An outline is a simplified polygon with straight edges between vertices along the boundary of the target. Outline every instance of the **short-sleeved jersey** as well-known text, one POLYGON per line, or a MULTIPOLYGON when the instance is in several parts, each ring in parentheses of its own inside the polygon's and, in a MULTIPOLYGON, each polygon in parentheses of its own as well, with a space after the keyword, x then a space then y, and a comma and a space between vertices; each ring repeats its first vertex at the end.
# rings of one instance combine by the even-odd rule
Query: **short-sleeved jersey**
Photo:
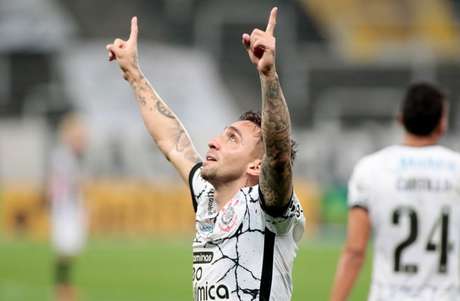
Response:
POLYGON ((196 234, 193 243, 193 284, 194 300, 272 300, 283 301, 290 300, 292 292, 292 266, 298 247, 297 245, 304 231, 304 218, 301 206, 294 193, 286 211, 280 217, 272 217, 264 211, 262 197, 258 185, 243 188, 223 207, 219 211, 214 197, 215 191, 213 186, 201 177, 201 164, 197 164, 191 171, 189 179, 193 202, 196 213, 196 234))
POLYGON ((459 264, 460 230, 460 155, 442 146, 413 147, 405 146, 391 146, 362 159, 356 166, 349 184, 349 206, 367 208, 372 223, 374 238, 374 253, 372 283, 369 297, 370 301, 385 300, 412 301, 437 300, 460 300, 459 264))

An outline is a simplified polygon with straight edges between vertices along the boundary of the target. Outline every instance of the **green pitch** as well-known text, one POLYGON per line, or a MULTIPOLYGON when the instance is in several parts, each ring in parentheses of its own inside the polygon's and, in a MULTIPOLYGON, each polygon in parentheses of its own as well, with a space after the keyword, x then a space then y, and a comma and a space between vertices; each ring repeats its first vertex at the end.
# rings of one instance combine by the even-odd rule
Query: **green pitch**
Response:
MULTIPOLYGON (((74 277, 81 301, 164 301, 182 301, 191 300, 191 243, 185 239, 173 240, 156 239, 148 240, 108 240, 92 240, 75 264, 74 277)), ((42 301, 52 300, 52 268, 53 254, 47 243, 0 239, 0 301, 42 301)), ((316 301, 327 300, 341 246, 303 243, 297 258, 294 271, 294 301, 312 300, 316 301)), ((366 299, 370 274, 370 261, 368 257, 364 272, 350 300, 360 301, 366 299)))

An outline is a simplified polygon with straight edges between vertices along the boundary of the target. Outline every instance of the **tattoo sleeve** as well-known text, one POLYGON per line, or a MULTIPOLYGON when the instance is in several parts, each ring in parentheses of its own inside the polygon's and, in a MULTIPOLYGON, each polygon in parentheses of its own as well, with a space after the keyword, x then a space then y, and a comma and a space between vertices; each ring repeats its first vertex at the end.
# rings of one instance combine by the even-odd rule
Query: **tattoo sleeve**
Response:
POLYGON ((145 124, 147 129, 160 149, 169 161, 171 161, 179 171, 184 179, 188 176, 188 172, 195 164, 201 160, 193 145, 193 144, 187 132, 181 122, 168 106, 161 98, 143 75, 140 75, 130 81, 130 83, 133 89, 145 124))
POLYGON ((265 206, 273 212, 279 213, 288 203, 292 193, 292 176, 291 147, 291 128, 289 112, 279 81, 277 74, 266 77, 261 75, 262 103, 262 132, 265 150, 265 155, 262 164, 262 172, 260 178, 260 188, 264 198, 265 206))

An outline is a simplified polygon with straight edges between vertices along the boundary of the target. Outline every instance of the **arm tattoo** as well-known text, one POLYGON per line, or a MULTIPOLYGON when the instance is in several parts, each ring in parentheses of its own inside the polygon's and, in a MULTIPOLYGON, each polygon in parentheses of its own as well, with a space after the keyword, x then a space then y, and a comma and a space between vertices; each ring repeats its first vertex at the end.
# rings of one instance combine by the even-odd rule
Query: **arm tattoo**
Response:
POLYGON ((139 95, 138 98, 141 105, 144 106, 147 104, 146 97, 143 95, 139 95))
MULTIPOLYGON (((200 157, 196 152, 190 139, 190 138, 179 121, 175 119, 174 131, 175 131, 173 139, 175 140, 174 146, 174 150, 179 153, 181 153, 184 158, 190 162, 195 163, 200 162, 200 157)), ((167 161, 171 161, 171 159, 167 152, 165 154, 167 161)))
POLYGON ((262 132, 265 149, 265 155, 263 160, 260 187, 263 194, 266 206, 276 209, 280 209, 285 207, 289 201, 292 191, 292 173, 291 150, 291 130, 289 112, 277 76, 273 78, 262 78, 262 132))
POLYGON ((156 105, 157 111, 164 116, 171 119, 174 119, 176 133, 174 138, 175 140, 175 150, 178 152, 183 154, 185 159, 194 163, 196 163, 200 160, 194 149, 189 136, 188 136, 183 127, 177 119, 176 117, 169 109, 161 100, 157 100, 156 105))
MULTIPOLYGON (((151 99, 150 95, 145 95, 146 89, 145 85, 149 84, 144 80, 143 76, 140 81, 140 83, 136 84, 133 85, 135 94, 138 101, 142 106, 146 106, 147 105, 147 101, 150 97, 151 99)), ((154 95, 151 96, 154 98, 154 95)))
POLYGON ((167 118, 176 119, 176 118, 174 115, 168 108, 161 100, 157 100, 156 105, 157 111, 167 118))
POLYGON ((181 128, 179 128, 176 137, 176 143, 175 145, 176 151, 181 152, 183 152, 190 144, 190 142, 186 135, 185 131, 181 128))
POLYGON ((194 148, 189 136, 176 116, 156 93, 145 78, 141 76, 140 80, 133 84, 134 92, 143 112, 144 120, 154 123, 152 127, 151 134, 168 160, 171 161, 170 155, 170 151, 174 151, 181 154, 186 160, 196 164, 200 159, 194 148), (157 139, 165 140, 168 142, 160 144, 157 139))
POLYGON ((199 163, 200 159, 193 148, 190 138, 180 124, 176 124, 178 125, 176 137, 176 141, 175 148, 177 152, 183 153, 185 159, 194 163, 199 163))
MULTIPOLYGON (((174 132, 175 130, 174 139, 174 147, 175 151, 182 154, 186 160, 195 163, 199 163, 200 159, 193 146, 189 136, 182 125, 174 114, 161 100, 157 100, 156 105, 157 111, 162 115, 168 118, 173 120, 174 124, 174 132)), ((168 156, 165 157, 169 160, 168 156)))
MULTIPOLYGON (((175 152, 182 153, 185 159, 194 163, 198 163, 200 159, 193 147, 190 138, 187 134, 182 125, 177 119, 173 112, 160 100, 157 100, 156 104, 156 108, 159 113, 164 116, 170 119, 174 119, 174 132, 175 130, 174 139, 175 143, 174 144, 175 152)), ((167 155, 168 161, 169 159, 167 155)))

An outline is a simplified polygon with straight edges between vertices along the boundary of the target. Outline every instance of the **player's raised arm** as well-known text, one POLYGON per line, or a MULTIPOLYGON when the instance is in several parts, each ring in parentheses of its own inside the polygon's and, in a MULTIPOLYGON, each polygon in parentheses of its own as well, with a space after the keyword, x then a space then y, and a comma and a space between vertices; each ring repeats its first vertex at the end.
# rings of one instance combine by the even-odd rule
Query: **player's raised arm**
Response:
POLYGON ((242 41, 248 53, 251 62, 256 65, 261 81, 262 105, 262 132, 265 151, 265 155, 262 164, 262 171, 259 182, 261 191, 263 195, 266 208, 275 214, 280 214, 288 203, 292 194, 291 129, 291 123, 288 109, 280 84, 275 65, 276 41, 274 34, 276 24, 277 12, 276 6, 271 11, 267 27, 265 31, 255 28, 251 34, 243 34, 242 41))
POLYGON ((187 132, 178 118, 161 98, 147 80, 140 69, 138 62, 138 54, 137 45, 138 31, 137 18, 133 17, 131 21, 131 32, 128 40, 115 39, 113 43, 106 46, 110 61, 116 60, 122 71, 124 79, 128 81, 133 89, 145 124, 147 129, 160 149, 166 157, 176 168, 186 182, 191 169, 196 163, 200 161, 200 157, 194 147, 187 132))

